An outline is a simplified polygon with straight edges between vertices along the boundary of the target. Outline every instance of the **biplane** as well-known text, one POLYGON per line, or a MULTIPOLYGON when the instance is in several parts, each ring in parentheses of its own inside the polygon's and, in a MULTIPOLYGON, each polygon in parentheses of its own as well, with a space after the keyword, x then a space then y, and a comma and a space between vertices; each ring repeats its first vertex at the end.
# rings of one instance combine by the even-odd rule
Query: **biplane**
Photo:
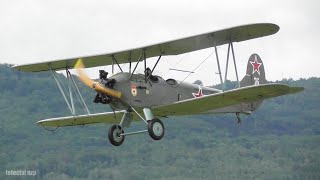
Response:
POLYGON ((164 123, 159 119, 175 116, 222 113, 234 113, 240 123, 240 114, 250 114, 259 108, 263 100, 283 95, 295 93, 302 91, 304 87, 290 87, 286 85, 275 83, 267 83, 263 62, 258 54, 252 54, 248 61, 246 74, 243 79, 239 82, 233 43, 271 35, 279 32, 279 26, 271 23, 260 23, 239 26, 179 39, 151 45, 127 50, 96 55, 49 61, 13 66, 20 71, 30 72, 51 71, 53 76, 72 115, 65 117, 54 118, 37 121, 37 123, 45 127, 60 127, 82 125, 98 123, 106 123, 113 124, 108 130, 108 139, 112 145, 119 146, 123 143, 126 136, 135 134, 147 132, 153 140, 161 140, 165 133, 164 123), (232 55, 237 81, 237 88, 230 90, 213 88, 176 80, 171 78, 166 80, 153 73, 159 62, 163 56, 169 56, 178 55, 207 48, 214 48, 221 84, 225 83, 227 79, 229 58, 232 55), (74 79, 70 72, 74 68, 83 83, 97 92, 93 102, 108 105, 112 108, 113 112, 91 114, 85 103, 74 79), (84 68, 107 65, 112 65, 112 75, 108 78, 108 72, 99 70, 99 80, 94 81, 86 75, 84 68), (225 77, 223 82, 217 46, 228 45, 225 77), (125 132, 125 128, 129 128, 133 121, 139 121, 146 124, 146 129, 133 132, 125 132), (74 95, 79 96, 86 111, 85 115, 76 114, 74 102, 74 95), (57 76, 56 71, 67 70, 68 89, 61 88, 61 82, 57 76), (139 65, 144 67, 144 74, 134 73, 139 65), (128 72, 122 71, 121 64, 129 64, 128 72), (156 62, 152 64, 148 60, 153 57, 158 57, 156 62), (120 70, 117 74, 113 72, 116 67, 120 70), (135 63, 134 68, 131 63, 135 63))

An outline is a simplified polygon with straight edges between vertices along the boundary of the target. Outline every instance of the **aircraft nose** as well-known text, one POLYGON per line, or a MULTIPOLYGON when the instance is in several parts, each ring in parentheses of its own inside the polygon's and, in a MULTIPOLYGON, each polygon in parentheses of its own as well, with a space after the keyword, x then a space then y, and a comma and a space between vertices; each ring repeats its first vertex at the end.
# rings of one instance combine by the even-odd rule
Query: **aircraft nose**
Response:
POLYGON ((91 88, 97 91, 119 99, 122 97, 122 93, 119 91, 109 88, 102 86, 98 82, 94 81, 88 77, 86 73, 83 70, 83 68, 85 68, 84 62, 83 64, 82 59, 78 59, 78 60, 74 67, 78 74, 80 81, 81 81, 86 85, 91 88))

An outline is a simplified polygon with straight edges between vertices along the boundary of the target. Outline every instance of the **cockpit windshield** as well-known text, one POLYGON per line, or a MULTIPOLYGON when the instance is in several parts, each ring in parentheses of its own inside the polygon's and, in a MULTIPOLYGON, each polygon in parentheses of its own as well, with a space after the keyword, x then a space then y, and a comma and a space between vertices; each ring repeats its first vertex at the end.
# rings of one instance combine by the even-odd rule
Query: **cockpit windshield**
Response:
POLYGON ((167 79, 166 82, 167 84, 172 85, 176 85, 179 83, 174 79, 167 79))

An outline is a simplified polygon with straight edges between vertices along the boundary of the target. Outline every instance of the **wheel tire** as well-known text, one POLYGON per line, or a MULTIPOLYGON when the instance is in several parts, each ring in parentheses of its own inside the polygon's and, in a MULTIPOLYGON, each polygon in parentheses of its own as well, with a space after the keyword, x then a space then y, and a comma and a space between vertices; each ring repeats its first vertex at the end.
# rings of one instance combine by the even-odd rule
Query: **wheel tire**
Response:
POLYGON ((163 138, 165 131, 164 126, 161 120, 157 119, 152 119, 154 120, 149 120, 148 123, 148 132, 151 138, 155 140, 159 140, 163 138))
POLYGON ((120 136, 120 134, 124 133, 123 128, 119 125, 112 125, 109 130, 108 133, 108 138, 111 144, 115 146, 119 146, 124 142, 125 136, 120 136))

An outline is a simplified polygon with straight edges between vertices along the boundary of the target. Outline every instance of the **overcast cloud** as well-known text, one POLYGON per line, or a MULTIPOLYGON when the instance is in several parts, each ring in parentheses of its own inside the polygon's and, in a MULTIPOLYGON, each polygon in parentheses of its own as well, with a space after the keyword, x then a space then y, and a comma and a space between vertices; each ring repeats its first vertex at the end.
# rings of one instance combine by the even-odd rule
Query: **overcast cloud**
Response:
MULTIPOLYGON (((90 0, 57 0, 53 1, 39 0, 20 1, 16 0, 0 0, 0 63, 21 64, 79 56, 99 54, 142 46, 239 25, 261 22, 270 22, 280 25, 280 30, 276 35, 235 44, 236 56, 240 77, 244 76, 247 60, 251 53, 258 53, 264 61, 266 71, 266 75, 269 80, 279 80, 283 78, 307 78, 313 76, 320 77, 318 54, 317 56, 320 27, 319 21, 320 17, 319 9, 320 3, 316 0, 297 1, 287 0, 278 1, 274 0, 243 0, 239 1, 225 0, 199 0, 195 1, 177 0, 146 0, 124 1, 116 0, 112 1, 90 0)), ((184 57, 184 59, 175 67, 187 70, 192 70, 207 56, 211 53, 213 49, 209 49, 185 55, 163 58, 156 72, 163 75, 167 78, 172 77, 183 80, 187 73, 167 72, 168 68, 184 57)), ((197 79, 202 79, 206 85, 217 84, 220 78, 215 74, 217 70, 214 54, 193 74, 186 81, 192 82, 197 79)), ((220 47, 220 57, 225 61, 226 47, 220 47)), ((229 78, 234 79, 234 75, 230 73, 229 78)), ((229 70, 233 71, 233 66, 229 66, 229 70)), ((222 70, 225 71, 223 63, 222 70)))

